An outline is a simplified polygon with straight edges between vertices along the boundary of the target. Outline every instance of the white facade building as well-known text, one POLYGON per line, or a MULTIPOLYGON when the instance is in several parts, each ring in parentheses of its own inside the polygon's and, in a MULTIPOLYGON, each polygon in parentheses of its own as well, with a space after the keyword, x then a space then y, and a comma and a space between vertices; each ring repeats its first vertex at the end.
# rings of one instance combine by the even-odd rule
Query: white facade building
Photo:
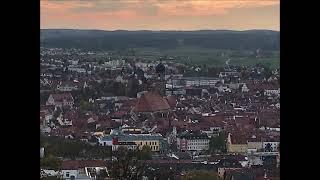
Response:
POLYGON ((280 94, 280 88, 278 89, 274 89, 266 90, 264 91, 264 95, 269 96, 274 96, 272 95, 279 96, 280 94))
POLYGON ((210 140, 208 136, 205 134, 187 134, 185 135, 181 135, 177 137, 177 147, 179 150, 186 151, 197 151, 208 150, 209 148, 209 144, 210 140))
POLYGON ((271 146, 271 151, 274 152, 278 150, 278 147, 280 142, 272 141, 265 141, 267 142, 263 142, 262 145, 264 150, 267 146, 267 144, 270 144, 271 146))
POLYGON ((242 92, 249 92, 249 90, 246 84, 243 84, 242 89, 241 88, 242 92))
POLYGON ((57 89, 58 91, 69 92, 74 90, 78 90, 78 86, 76 85, 67 84, 63 85, 64 84, 59 84, 58 86, 57 84, 57 89))

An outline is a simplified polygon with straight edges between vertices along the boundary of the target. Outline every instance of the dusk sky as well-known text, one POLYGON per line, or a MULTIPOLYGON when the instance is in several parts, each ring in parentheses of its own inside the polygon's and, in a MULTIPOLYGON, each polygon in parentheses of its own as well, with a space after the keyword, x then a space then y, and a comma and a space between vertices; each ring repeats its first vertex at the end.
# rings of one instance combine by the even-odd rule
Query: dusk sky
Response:
POLYGON ((280 30, 280 0, 41 0, 41 29, 53 28, 78 29, 123 30, 188 30, 211 29, 227 29, 236 30, 261 29, 280 30))

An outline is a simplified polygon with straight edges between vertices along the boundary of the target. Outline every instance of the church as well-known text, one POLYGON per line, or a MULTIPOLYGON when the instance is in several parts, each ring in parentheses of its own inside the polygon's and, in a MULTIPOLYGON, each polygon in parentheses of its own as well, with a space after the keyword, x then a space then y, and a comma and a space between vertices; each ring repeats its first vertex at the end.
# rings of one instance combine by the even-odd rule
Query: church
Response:
POLYGON ((135 114, 140 115, 145 115, 150 117, 151 115, 151 119, 153 119, 157 117, 168 117, 171 110, 171 107, 173 103, 167 100, 171 98, 165 97, 166 89, 165 84, 166 86, 165 75, 165 66, 164 66, 161 61, 155 68, 155 76, 152 81, 149 91, 145 92, 142 93, 140 97, 139 96, 137 102, 131 111, 135 113, 135 114))

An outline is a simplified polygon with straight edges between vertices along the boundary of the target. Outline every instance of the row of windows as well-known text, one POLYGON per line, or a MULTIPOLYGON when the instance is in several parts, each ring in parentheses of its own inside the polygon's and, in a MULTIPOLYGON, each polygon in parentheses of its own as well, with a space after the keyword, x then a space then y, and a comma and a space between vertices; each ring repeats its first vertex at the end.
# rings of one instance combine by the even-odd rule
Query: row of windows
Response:
POLYGON ((209 145, 209 143, 188 143, 188 145, 209 145))
POLYGON ((157 142, 148 142, 150 143, 146 142, 142 143, 144 142, 140 142, 140 145, 149 145, 149 146, 153 145, 157 145, 157 142))
POLYGON ((209 147, 205 146, 201 146, 203 147, 197 146, 189 146, 188 149, 189 150, 203 149, 207 149, 209 147))
POLYGON ((189 142, 205 142, 205 141, 209 142, 209 140, 205 139, 199 139, 195 140, 189 140, 189 142))
POLYGON ((159 150, 159 147, 157 146, 152 146, 150 147, 152 151, 153 149, 154 151, 159 150))
MULTIPOLYGON (((156 146, 158 145, 157 142, 143 142, 145 143, 141 142, 137 145, 140 145, 142 146, 145 145, 158 147, 156 146)), ((108 144, 105 142, 102 143, 104 144, 100 143, 100 145, 106 146, 108 144)))

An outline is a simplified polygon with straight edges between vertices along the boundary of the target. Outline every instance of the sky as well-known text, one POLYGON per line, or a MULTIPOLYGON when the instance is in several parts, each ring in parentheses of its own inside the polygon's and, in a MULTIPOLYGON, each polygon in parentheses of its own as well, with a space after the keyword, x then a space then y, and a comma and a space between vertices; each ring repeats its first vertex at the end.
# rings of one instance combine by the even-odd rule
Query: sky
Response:
POLYGON ((195 30, 224 29, 237 30, 260 29, 280 30, 280 0, 40 0, 40 8, 41 29, 89 29, 112 30, 195 30))

